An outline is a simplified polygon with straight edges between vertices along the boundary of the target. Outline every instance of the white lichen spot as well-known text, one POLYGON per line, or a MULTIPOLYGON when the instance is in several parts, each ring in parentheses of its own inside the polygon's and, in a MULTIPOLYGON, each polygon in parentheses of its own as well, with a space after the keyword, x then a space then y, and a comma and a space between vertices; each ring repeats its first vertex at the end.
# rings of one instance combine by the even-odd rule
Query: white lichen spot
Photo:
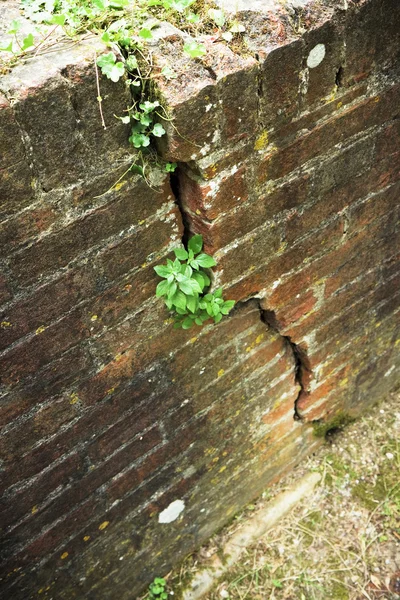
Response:
POLYGON ((175 500, 165 509, 160 513, 158 519, 159 523, 170 523, 176 520, 183 511, 185 507, 184 501, 180 500, 175 500))
POLYGON ((318 66, 322 61, 325 57, 326 49, 324 44, 317 44, 310 52, 307 59, 307 66, 310 68, 314 68, 318 66))
POLYGON ((205 144, 200 150, 200 154, 203 156, 205 156, 210 150, 210 146, 209 144, 205 144))
POLYGON ((205 106, 205 112, 209 112, 213 106, 213 104, 211 103, 205 106))

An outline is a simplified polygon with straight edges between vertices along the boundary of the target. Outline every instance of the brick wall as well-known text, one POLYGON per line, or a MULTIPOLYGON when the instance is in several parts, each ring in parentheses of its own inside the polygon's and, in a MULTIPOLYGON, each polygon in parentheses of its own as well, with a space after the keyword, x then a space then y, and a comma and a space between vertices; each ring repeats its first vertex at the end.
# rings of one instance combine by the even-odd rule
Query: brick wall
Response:
POLYGON ((3 593, 14 600, 40 598, 88 600, 131 599, 156 575, 162 574, 233 516, 235 512, 320 444, 312 425, 358 415, 397 385, 399 365, 399 271, 400 125, 399 50, 400 4, 395 0, 350 0, 341 8, 329 1, 264 13, 247 9, 239 17, 246 25, 247 52, 238 53, 217 42, 206 41, 208 54, 201 62, 184 58, 179 34, 164 38, 152 48, 155 72, 171 62, 179 77, 168 82, 157 78, 157 93, 175 120, 159 143, 160 154, 179 163, 177 172, 154 189, 133 175, 106 193, 132 162, 127 128, 112 116, 123 112, 127 101, 125 85, 101 80, 106 131, 99 120, 93 57, 93 41, 21 64, 0 79, 1 268, 0 285, 1 440, 3 593), (219 261, 213 276, 238 306, 220 324, 189 331, 174 331, 163 306, 154 296, 157 278, 153 270, 189 232, 202 233, 207 250, 219 261), (182 512, 169 524, 161 513, 179 499, 182 512))

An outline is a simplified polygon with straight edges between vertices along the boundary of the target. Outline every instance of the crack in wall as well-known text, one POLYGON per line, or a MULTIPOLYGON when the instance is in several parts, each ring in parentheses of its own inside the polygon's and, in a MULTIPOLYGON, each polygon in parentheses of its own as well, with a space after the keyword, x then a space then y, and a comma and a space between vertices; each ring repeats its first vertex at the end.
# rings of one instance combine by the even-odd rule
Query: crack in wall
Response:
MULTIPOLYGON (((294 421, 304 421, 298 409, 298 402, 305 396, 309 396, 309 384, 312 374, 306 354, 289 336, 285 336, 279 331, 279 327, 274 310, 264 309, 261 305, 261 300, 255 295, 245 299, 236 303, 236 307, 250 300, 256 300, 260 314, 260 320, 282 338, 283 338, 293 357, 295 367, 294 372, 295 382, 300 388, 297 396, 294 401, 293 414, 294 421)), ((180 192, 180 175, 182 171, 182 166, 178 166, 174 173, 170 173, 170 184, 175 203, 181 216, 183 227, 182 244, 186 247, 191 235, 196 233, 192 229, 186 212, 183 204, 180 192)))
POLYGON ((298 409, 298 403, 303 396, 309 394, 308 387, 308 383, 312 373, 309 367, 307 358, 305 352, 296 344, 292 340, 289 336, 285 336, 280 333, 276 318, 275 311, 263 309, 259 301, 260 319, 263 322, 271 328, 281 337, 285 340, 292 353, 295 364, 295 381, 300 387, 298 394, 294 402, 294 413, 293 418, 297 421, 302 421, 303 419, 298 409))

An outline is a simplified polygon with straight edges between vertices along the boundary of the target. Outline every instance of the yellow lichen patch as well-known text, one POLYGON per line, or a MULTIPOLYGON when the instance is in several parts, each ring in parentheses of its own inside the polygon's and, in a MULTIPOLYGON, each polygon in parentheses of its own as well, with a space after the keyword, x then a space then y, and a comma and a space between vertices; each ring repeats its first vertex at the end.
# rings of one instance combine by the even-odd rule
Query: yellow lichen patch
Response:
POLYGON ((192 343, 192 344, 196 342, 198 338, 196 337, 194 337, 190 339, 190 343, 192 343))
POLYGON ((90 319, 92 322, 97 321, 98 317, 98 315, 95 315, 95 314, 91 316, 90 319))
POLYGON ((221 473, 225 471, 227 467, 225 466, 224 466, 220 468, 218 472, 221 473))
POLYGON ((44 588, 40 588, 38 591, 38 594, 42 594, 44 590, 42 589, 44 588))
POLYGON ((109 388, 106 392, 106 394, 111 394, 115 391, 115 387, 113 387, 109 388))
POLYGON ((69 555, 69 553, 68 552, 64 552, 61 556, 60 558, 63 560, 65 560, 69 555))
POLYGON ((344 378, 339 384, 340 387, 344 387, 348 382, 348 378, 344 378))
POLYGON ((337 109, 340 109, 343 105, 343 103, 342 102, 338 102, 337 105, 337 109))
POLYGON ((124 181, 120 182, 114 185, 113 188, 115 191, 119 191, 126 183, 127 182, 124 181))
POLYGON ((35 514, 38 510, 37 506, 36 505, 32 507, 31 512, 33 514, 35 514))
POLYGON ((201 215, 201 211, 199 209, 195 209, 197 210, 195 211, 197 215, 201 215))
POLYGON ((7 328, 12 327, 12 323, 7 321, 2 321, 1 323, 1 327, 3 328, 7 328))
POLYGON ((115 362, 119 362, 122 358, 122 354, 118 353, 114 358, 115 362))
POLYGON ((90 540, 91 539, 90 536, 87 535, 83 537, 83 540, 86 542, 90 540))
POLYGON ((380 97, 376 97, 374 100, 375 102, 379 102, 380 101, 380 97))
POLYGON ((140 220, 138 223, 139 225, 143 225, 145 222, 145 220, 140 220))
POLYGON ((77 394, 76 393, 72 393, 70 396, 70 404, 76 404, 79 400, 79 398, 77 394))
POLYGON ((260 344, 263 339, 264 339, 265 335, 264 333, 260 334, 256 339, 256 341, 255 339, 256 344, 260 344))
POLYGON ((219 456, 215 457, 212 459, 212 463, 213 462, 215 463, 219 461, 219 457, 217 457, 219 456))
POLYGON ((38 335, 44 332, 47 328, 46 326, 41 326, 37 328, 35 332, 38 335))
POLYGON ((256 151, 265 149, 268 145, 269 141, 268 136, 268 131, 264 130, 256 140, 254 146, 254 148, 256 151))
POLYGON ((220 369, 217 374, 218 377, 222 377, 220 376, 224 375, 225 372, 224 369, 220 369))
POLYGON ((103 530, 109 525, 109 521, 105 521, 99 525, 99 530, 103 530))

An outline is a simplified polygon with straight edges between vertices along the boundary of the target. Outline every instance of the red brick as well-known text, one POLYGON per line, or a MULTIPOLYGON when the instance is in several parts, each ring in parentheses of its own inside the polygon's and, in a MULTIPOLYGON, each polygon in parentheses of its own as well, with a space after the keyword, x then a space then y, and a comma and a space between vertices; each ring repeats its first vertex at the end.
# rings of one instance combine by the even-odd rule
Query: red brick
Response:
POLYGON ((236 247, 231 249, 226 253, 214 256, 218 265, 217 269, 221 271, 221 282, 227 282, 238 277, 249 269, 254 269, 264 263, 268 263, 273 255, 278 249, 281 243, 282 233, 279 227, 274 224, 261 230, 255 230, 252 236, 243 241, 236 247))
POLYGON ((398 86, 393 86, 380 94, 361 101, 356 105, 348 108, 339 114, 334 116, 297 140, 292 144, 280 150, 273 152, 261 160, 258 170, 258 180, 262 182, 268 179, 276 179, 285 175, 314 157, 323 154, 332 147, 364 129, 379 124, 385 119, 390 118, 395 111, 394 99, 398 93, 398 86))
MULTIPOLYGON (((6 278, 4 275, 0 274, 0 303, 2 304, 7 301, 12 297, 6 278)), ((1 326, 3 330, 5 326, 0 325, 1 326)))
POLYGON ((233 173, 225 176, 217 181, 213 180, 202 182, 197 182, 188 175, 182 172, 180 180, 180 195, 184 206, 195 214, 199 214, 204 218, 211 220, 232 210, 246 202, 248 198, 248 190, 246 176, 247 169, 243 166, 233 173))
POLYGON ((271 193, 257 195, 256 199, 238 207, 224 216, 211 223, 195 215, 190 215, 189 220, 193 225, 193 230, 202 233, 206 247, 213 252, 232 242, 277 216, 283 211, 291 209, 302 204, 307 197, 309 180, 309 176, 305 175, 269 192, 271 193))
POLYGON ((53 401, 51 405, 42 408, 31 417, 12 429, 2 437, 0 444, 0 455, 5 463, 17 461, 19 457, 27 452, 41 441, 49 436, 56 434, 61 427, 74 419, 79 414, 79 407, 75 404, 71 404, 69 399, 60 399, 62 400, 53 401))
POLYGON ((372 196, 365 201, 350 209, 348 213, 350 224, 349 228, 351 232, 356 229, 364 227, 372 221, 376 220, 389 213, 398 206, 400 193, 400 181, 387 189, 372 196))
POLYGON ((61 212, 59 207, 49 206, 41 206, 24 212, 6 221, 0 225, 0 245, 4 250, 4 256, 9 254, 18 247, 37 237, 48 229, 59 217, 61 212))
POLYGON ((28 487, 23 486, 11 497, 6 508, 2 511, 1 516, 5 529, 17 521, 26 514, 36 514, 38 505, 47 500, 48 496, 60 486, 67 486, 75 479, 80 478, 83 474, 85 469, 83 457, 76 453, 73 453, 64 460, 42 474, 28 487))
MULTIPOLYGON (((32 185, 34 181, 34 176, 28 163, 24 160, 9 167, 0 170, 0 197, 2 201, 0 217, 4 215, 12 215, 26 207, 33 202, 34 194, 34 190, 32 185)), ((10 146, 7 141, 7 148, 10 146)))
POLYGON ((29 375, 31 375, 51 361, 63 352, 84 339, 88 336, 88 331, 82 325, 79 311, 75 311, 62 319, 60 322, 49 327, 42 332, 38 332, 34 337, 20 344, 4 354, 0 362, 3 381, 6 385, 14 385, 29 375))
POLYGON ((23 386, 15 389, 3 398, 0 408, 0 422, 2 426, 7 424, 39 403, 43 402, 53 396, 58 394, 67 386, 72 384, 80 378, 86 377, 92 368, 92 358, 84 348, 78 346, 63 354, 62 357, 48 364, 36 373, 37 377, 23 386))
POLYGON ((119 192, 116 200, 96 210, 62 230, 50 234, 20 253, 11 260, 11 267, 15 276, 22 285, 27 285, 38 278, 51 273, 66 265, 75 257, 111 236, 116 235, 132 226, 137 226, 138 222, 153 214, 165 201, 171 190, 166 185, 162 193, 157 193, 150 189, 142 179, 136 185, 134 189, 130 189, 119 192))
POLYGON ((180 214, 178 208, 173 208, 164 218, 146 226, 146 225, 141 226, 133 233, 120 242, 112 245, 103 252, 98 258, 99 265, 103 268, 106 275, 110 281, 114 281, 116 277, 121 276, 128 272, 141 266, 150 254, 157 253, 165 254, 165 249, 174 237, 178 244, 182 235, 182 227, 180 214))
POLYGON ((301 393, 297 401, 296 406, 298 413, 302 416, 315 404, 327 397, 332 393, 341 389, 346 385, 348 373, 352 370, 347 366, 345 366, 323 381, 319 383, 317 387, 311 392, 307 393, 301 393))
POLYGON ((42 531, 58 519, 60 515, 66 515, 68 520, 68 514, 73 507, 84 501, 97 489, 103 484, 109 481, 111 477, 148 452, 162 440, 158 428, 154 428, 142 436, 131 441, 129 445, 122 449, 109 460, 90 472, 84 477, 76 482, 48 505, 34 513, 31 518, 12 530, 10 534, 10 540, 14 544, 23 543, 27 540, 39 536, 42 531))
POLYGON ((72 270, 55 281, 37 288, 27 297, 15 303, 0 314, 0 320, 9 322, 10 326, 3 330, 0 343, 0 348, 5 348, 10 344, 28 333, 34 331, 40 327, 47 327, 55 320, 72 309, 76 305, 95 294, 98 275, 91 265, 72 270))

